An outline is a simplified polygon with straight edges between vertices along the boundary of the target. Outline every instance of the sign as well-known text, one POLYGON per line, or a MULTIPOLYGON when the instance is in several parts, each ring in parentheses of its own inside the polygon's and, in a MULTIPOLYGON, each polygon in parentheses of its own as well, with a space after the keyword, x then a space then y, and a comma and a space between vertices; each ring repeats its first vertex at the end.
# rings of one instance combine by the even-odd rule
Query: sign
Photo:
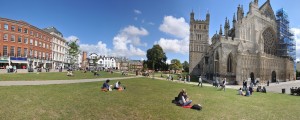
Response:
POLYGON ((15 57, 10 57, 10 60, 16 60, 23 61, 27 61, 27 58, 15 57))

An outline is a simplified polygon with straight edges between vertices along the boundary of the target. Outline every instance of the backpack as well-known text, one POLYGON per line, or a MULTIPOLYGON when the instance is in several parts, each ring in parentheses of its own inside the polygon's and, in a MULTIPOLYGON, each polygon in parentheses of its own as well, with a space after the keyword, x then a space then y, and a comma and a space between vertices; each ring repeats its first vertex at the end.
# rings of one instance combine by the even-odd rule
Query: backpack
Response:
POLYGON ((195 104, 190 108, 192 109, 199 110, 199 112, 202 108, 203 107, 199 104, 195 104))

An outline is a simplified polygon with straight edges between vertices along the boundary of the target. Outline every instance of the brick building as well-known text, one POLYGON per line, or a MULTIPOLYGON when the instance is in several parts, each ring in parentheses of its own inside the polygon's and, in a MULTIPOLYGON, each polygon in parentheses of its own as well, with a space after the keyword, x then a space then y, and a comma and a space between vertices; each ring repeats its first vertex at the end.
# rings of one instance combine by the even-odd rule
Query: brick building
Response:
POLYGON ((15 66, 19 69, 24 69, 28 67, 36 68, 39 67, 47 67, 52 68, 51 62, 52 60, 52 35, 38 28, 23 21, 18 21, 4 18, 0 18, 0 67, 3 68, 10 65, 15 66))

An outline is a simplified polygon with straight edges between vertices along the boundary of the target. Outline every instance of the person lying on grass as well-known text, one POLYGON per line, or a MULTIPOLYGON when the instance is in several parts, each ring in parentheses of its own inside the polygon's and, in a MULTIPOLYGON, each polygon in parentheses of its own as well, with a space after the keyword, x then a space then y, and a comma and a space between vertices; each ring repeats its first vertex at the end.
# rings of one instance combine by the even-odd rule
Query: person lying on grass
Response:
POLYGON ((107 78, 106 82, 103 83, 102 88, 101 86, 102 91, 105 91, 106 92, 110 90, 110 85, 108 83, 111 81, 108 79, 107 78))
POLYGON ((186 93, 185 89, 181 89, 183 90, 179 93, 178 97, 180 106, 181 105, 182 106, 187 106, 191 104, 192 102, 193 101, 188 99, 190 98, 187 96, 187 91, 186 93))

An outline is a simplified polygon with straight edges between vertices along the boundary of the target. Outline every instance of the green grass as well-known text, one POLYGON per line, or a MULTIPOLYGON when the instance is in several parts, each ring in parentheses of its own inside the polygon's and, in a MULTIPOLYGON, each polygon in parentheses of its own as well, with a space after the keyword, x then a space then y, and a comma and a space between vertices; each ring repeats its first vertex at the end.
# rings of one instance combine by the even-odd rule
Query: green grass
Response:
POLYGON ((65 72, 51 72, 45 73, 47 72, 35 73, 21 73, 13 74, 15 73, 5 74, 0 74, 0 81, 13 81, 11 80, 18 81, 35 80, 66 80, 83 79, 88 79, 105 78, 120 77, 124 77, 119 73, 115 73, 111 74, 108 72, 101 71, 99 72, 100 76, 94 76, 93 73, 89 72, 84 73, 81 71, 75 71, 74 74, 74 76, 70 77, 71 76, 66 76, 67 73, 65 72))
MULTIPOLYGON (((0 87, 0 94, 1 98, 0 107, 0 113, 1 119, 89 119, 127 119, 131 120, 158 119, 176 119, 180 120, 203 119, 216 119, 214 120, 225 119, 232 120, 239 119, 253 120, 262 119, 274 120, 277 119, 296 120, 300 118, 299 109, 300 111, 300 96, 294 96, 270 93, 255 93, 251 97, 247 97, 236 95, 237 90, 218 91, 212 87, 205 87, 201 88, 193 85, 182 84, 168 81, 156 80, 144 78, 135 78, 137 79, 122 80, 122 84, 126 85, 127 89, 124 91, 101 92, 100 87, 103 82, 84 83, 76 84, 53 85, 35 86, 22 86, 0 87), (203 107, 202 111, 198 111, 179 107, 170 102, 174 98, 182 88, 186 89, 190 97, 193 101, 193 104, 200 103, 203 107)), ((116 82, 111 81, 110 85, 116 82)))

